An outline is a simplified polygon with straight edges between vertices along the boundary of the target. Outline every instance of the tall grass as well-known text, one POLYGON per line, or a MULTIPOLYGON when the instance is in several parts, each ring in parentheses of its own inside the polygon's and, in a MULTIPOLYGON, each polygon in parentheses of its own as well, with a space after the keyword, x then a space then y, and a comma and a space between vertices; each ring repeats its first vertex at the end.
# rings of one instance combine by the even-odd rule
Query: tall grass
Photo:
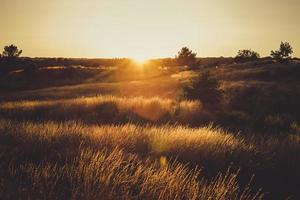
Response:
MULTIPOLYGON (((51 196, 49 192, 53 192, 54 198, 59 194, 66 194, 72 199, 82 198, 81 194, 92 199, 100 194, 110 198, 117 198, 113 194, 124 198, 177 199, 248 199, 241 196, 252 174, 256 174, 253 180, 256 189, 262 187, 264 191, 287 196, 299 195, 297 192, 296 183, 299 179, 300 158, 298 152, 300 152, 300 138, 296 135, 291 135, 283 138, 269 137, 264 138, 235 135, 217 128, 210 127, 198 128, 189 128, 182 126, 171 125, 155 126, 140 126, 131 124, 117 125, 85 125, 81 123, 71 121, 62 123, 52 122, 21 122, 6 120, 0 120, 1 173, 4 175, 1 181, 3 193, 14 195, 30 195, 26 192, 22 193, 22 188, 35 194, 39 191, 44 191, 40 195, 51 196), (266 178, 276 177, 277 181, 271 182, 266 178), (280 182, 288 179, 283 187, 280 182), (232 170, 227 172, 228 166, 232 166, 232 170), (240 168, 240 176, 235 172, 240 168), (21 193, 13 193, 12 190, 16 190, 21 193), (53 191, 47 187, 54 188, 53 191)), ((249 191, 248 195, 255 195, 257 192, 249 191)))
MULTIPOLYGON (((0 156, 0 171, 1 175, 0 182, 0 194, 3 199, 140 199, 259 199, 263 198, 262 192, 254 192, 250 190, 249 186, 241 187, 238 182, 238 172, 233 170, 219 172, 210 180, 201 175, 201 170, 197 167, 191 168, 175 159, 176 151, 169 155, 165 154, 168 150, 160 149, 160 153, 156 147, 158 142, 167 147, 174 147, 184 144, 188 147, 194 143, 203 151, 208 148, 219 149, 235 148, 237 141, 220 132, 208 129, 190 130, 183 127, 141 127, 129 124, 121 126, 86 126, 82 124, 73 122, 59 123, 50 122, 44 123, 20 122, 5 120, 0 120, 0 135, 1 141, 6 141, 0 145, 3 151, 0 156), (172 131, 175 137, 171 139, 169 131, 172 131), (205 146, 199 141, 207 139, 205 146), (219 141, 210 138, 219 138, 219 141)), ((177 152, 193 151, 182 147, 177 152)))
POLYGON ((1 192, 3 199, 159 199, 163 200, 168 199, 239 199, 243 200, 248 199, 262 199, 263 195, 259 192, 253 195, 248 187, 241 189, 238 184, 237 179, 237 173, 232 173, 228 172, 224 174, 220 173, 214 180, 208 182, 200 178, 198 169, 190 170, 181 164, 176 162, 170 163, 161 167, 157 161, 149 160, 140 161, 135 155, 126 155, 123 151, 115 149, 111 152, 97 152, 82 149, 80 153, 79 157, 70 163, 63 165, 44 163, 37 165, 29 163, 17 166, 11 165, 5 179, 1 178, 4 185, 1 192))
POLYGON ((164 99, 157 97, 148 98, 140 97, 123 97, 111 96, 84 97, 72 99, 40 101, 31 101, 7 102, 0 104, 0 113, 4 116, 16 118, 31 119, 71 120, 84 120, 90 122, 96 122, 98 123, 103 122, 118 123, 133 121, 141 122, 142 121, 154 122, 175 120, 175 118, 188 118, 189 116, 193 116, 201 110, 201 104, 196 101, 182 101, 178 102, 170 99, 164 99))

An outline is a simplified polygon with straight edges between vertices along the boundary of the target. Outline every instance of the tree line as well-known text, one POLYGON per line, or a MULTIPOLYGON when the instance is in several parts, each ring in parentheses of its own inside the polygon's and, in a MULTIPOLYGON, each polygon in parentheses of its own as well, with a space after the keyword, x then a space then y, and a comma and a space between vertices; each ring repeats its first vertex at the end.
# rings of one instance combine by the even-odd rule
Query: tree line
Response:
MULTIPOLYGON (((200 65, 199 64, 199 60, 197 58, 197 53, 194 52, 187 47, 183 47, 178 53, 175 57, 176 60, 179 65, 184 65, 189 67, 190 68, 195 68, 200 65)), ((291 59, 291 55, 293 54, 293 49, 291 45, 287 42, 281 42, 280 46, 278 50, 272 50, 270 56, 277 61, 281 62, 285 62, 291 59)), ((239 50, 237 54, 234 58, 236 62, 244 62, 256 60, 260 58, 260 54, 250 49, 246 49, 242 50, 239 50)), ((11 45, 5 46, 3 51, 1 55, 0 53, 0 58, 9 60, 13 60, 17 58, 21 55, 23 51, 18 49, 17 45, 12 44, 11 45)))
MULTIPOLYGON (((175 58, 176 58, 179 65, 183 65, 187 66, 192 69, 193 69, 199 66, 199 61, 196 56, 197 54, 188 48, 187 47, 183 47, 178 53, 175 58)), ((292 53, 293 55, 293 49, 291 45, 287 42, 281 42, 280 46, 278 50, 272 50, 270 54, 271 58, 279 62, 288 62, 291 58, 292 53)), ((260 54, 250 49, 246 49, 242 50, 239 50, 237 54, 234 59, 237 62, 247 62, 256 60, 260 58, 260 54)))
MULTIPOLYGON (((129 59, 78 59, 56 58, 33 58, 22 58, 18 59, 23 52, 16 45, 12 44, 11 45, 5 46, 3 51, 0 55, 0 74, 6 73, 12 70, 15 70, 21 68, 28 72, 35 71, 38 67, 43 66, 59 65, 68 66, 79 65, 91 67, 106 66, 115 66, 129 59)), ((173 59, 162 59, 162 61, 157 63, 163 64, 165 66, 175 66, 173 65, 185 66, 190 69, 194 70, 199 68, 201 64, 200 59, 197 58, 197 53, 194 52, 187 47, 183 47, 173 59)), ((280 46, 278 50, 272 50, 270 56, 275 60, 279 62, 288 62, 291 58, 293 51, 292 46, 287 42, 281 42, 280 46)), ((260 54, 250 49, 245 49, 243 50, 239 50, 237 54, 233 60, 236 62, 245 62, 254 61, 260 58, 260 54)), ((220 60, 217 60, 215 65, 217 66, 220 60)))

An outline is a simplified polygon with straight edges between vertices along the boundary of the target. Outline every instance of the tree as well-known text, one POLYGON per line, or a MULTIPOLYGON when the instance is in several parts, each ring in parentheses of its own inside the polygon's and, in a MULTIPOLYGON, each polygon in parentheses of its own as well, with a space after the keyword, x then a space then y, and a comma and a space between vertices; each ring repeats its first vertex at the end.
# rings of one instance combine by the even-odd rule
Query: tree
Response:
POLYGON ((198 54, 191 52, 193 51, 188 49, 190 48, 184 47, 178 52, 178 56, 177 54, 176 59, 178 63, 178 64, 183 65, 185 65, 189 67, 190 68, 194 68, 198 66, 198 62, 196 56, 198 54))
POLYGON ((260 56, 257 52, 256 52, 250 49, 246 49, 244 50, 239 50, 237 56, 235 57, 235 61, 240 62, 246 62, 256 60, 261 57, 260 56))
POLYGON ((2 56, 8 58, 15 58, 20 56, 22 52, 22 50, 19 50, 18 47, 12 44, 13 45, 5 46, 4 49, 2 56))
POLYGON ((211 109, 218 109, 221 102, 222 96, 222 91, 220 88, 220 83, 217 79, 212 77, 209 72, 209 71, 203 73, 193 80, 190 85, 185 86, 183 89, 183 95, 186 99, 193 100, 200 100, 206 108, 211 109))
POLYGON ((287 42, 281 42, 279 50, 273 51, 271 51, 271 57, 272 57, 276 60, 280 62, 284 62, 289 60, 290 58, 291 60, 291 56, 293 53, 293 49, 291 45, 287 42))

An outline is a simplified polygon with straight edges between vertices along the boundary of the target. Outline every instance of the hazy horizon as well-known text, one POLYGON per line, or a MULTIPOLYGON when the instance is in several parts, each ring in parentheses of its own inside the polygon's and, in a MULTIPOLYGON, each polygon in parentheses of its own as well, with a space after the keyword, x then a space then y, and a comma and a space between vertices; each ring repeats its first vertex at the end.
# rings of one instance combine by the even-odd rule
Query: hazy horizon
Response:
POLYGON ((257 51, 263 56, 268 56, 271 50, 278 49, 280 42, 285 41, 290 42, 294 49, 293 57, 300 57, 300 28, 298 20, 300 16, 299 10, 300 2, 296 0, 281 1, 277 0, 266 0, 262 2, 258 0, 249 2, 229 0, 228 1, 190 0, 183 1, 179 0, 152 1, 128 0, 121 1, 115 0, 90 0, 85 2, 77 0, 54 0, 50 1, 36 0, 29 0, 25 2, 20 0, 1 0, 0 15, 1 19, 0 24, 1 29, 0 48, 6 45, 15 44, 24 51, 23 56, 36 57, 100 58, 157 58, 174 57, 181 47, 186 46, 198 53, 197 57, 230 57, 235 55, 239 49, 251 49, 257 51))

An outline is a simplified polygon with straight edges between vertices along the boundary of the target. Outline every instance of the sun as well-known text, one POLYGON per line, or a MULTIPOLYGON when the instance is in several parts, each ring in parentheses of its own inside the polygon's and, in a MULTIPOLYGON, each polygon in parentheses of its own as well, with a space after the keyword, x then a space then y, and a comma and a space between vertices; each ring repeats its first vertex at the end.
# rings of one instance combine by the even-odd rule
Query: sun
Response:
POLYGON ((131 58, 132 60, 138 64, 142 65, 147 63, 149 59, 149 58, 145 56, 139 55, 140 56, 135 56, 131 58))

